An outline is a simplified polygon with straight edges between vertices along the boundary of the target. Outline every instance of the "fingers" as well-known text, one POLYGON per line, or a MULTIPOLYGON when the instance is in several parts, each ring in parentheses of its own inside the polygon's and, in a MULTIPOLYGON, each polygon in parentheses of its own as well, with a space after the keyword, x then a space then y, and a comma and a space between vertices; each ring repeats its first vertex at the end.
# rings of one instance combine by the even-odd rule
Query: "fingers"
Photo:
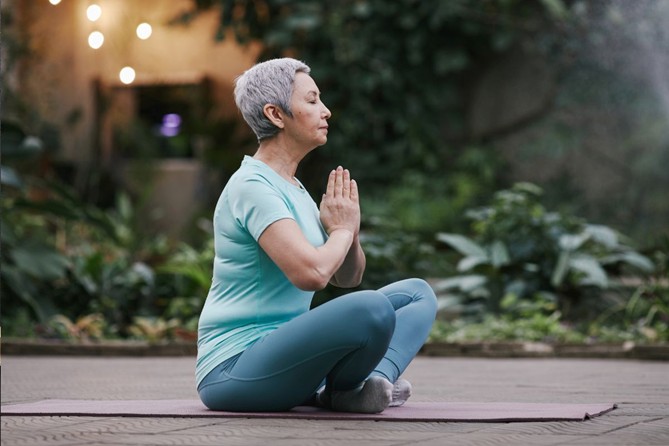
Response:
POLYGON ((326 188, 326 196, 334 196, 335 184, 335 180, 336 174, 335 170, 332 170, 329 175, 328 180, 328 182, 326 188))
POLYGON ((350 183, 350 199, 355 202, 357 203, 359 200, 358 188, 357 183, 355 180, 351 180, 350 183))
POLYGON ((344 198, 350 198, 351 184, 351 182, 350 173, 348 169, 344 169, 343 171, 343 175, 342 194, 344 198))
POLYGON ((334 195, 336 197, 341 197, 343 194, 343 170, 342 166, 338 166, 335 172, 334 195))
POLYGON ((331 197, 338 197, 349 198, 355 201, 358 201, 358 194, 357 183, 351 179, 350 171, 341 166, 339 166, 330 172, 325 195, 331 197))

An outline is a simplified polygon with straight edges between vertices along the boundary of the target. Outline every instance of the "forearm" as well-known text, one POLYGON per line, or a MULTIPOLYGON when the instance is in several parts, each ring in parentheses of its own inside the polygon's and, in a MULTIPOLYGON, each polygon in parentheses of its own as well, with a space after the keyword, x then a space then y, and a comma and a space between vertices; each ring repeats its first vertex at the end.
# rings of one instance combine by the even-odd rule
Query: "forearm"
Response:
POLYGON ((310 276, 314 278, 314 282, 310 288, 316 290, 324 288, 347 261, 353 246, 355 237, 350 231, 343 229, 338 229, 331 232, 328 239, 325 244, 316 249, 316 258, 312 260, 313 270, 310 276))
POLYGON ((359 237, 356 235, 341 265, 335 273, 330 281, 331 284, 338 287, 347 288, 352 288, 357 286, 361 283, 366 264, 366 258, 359 241, 359 237))

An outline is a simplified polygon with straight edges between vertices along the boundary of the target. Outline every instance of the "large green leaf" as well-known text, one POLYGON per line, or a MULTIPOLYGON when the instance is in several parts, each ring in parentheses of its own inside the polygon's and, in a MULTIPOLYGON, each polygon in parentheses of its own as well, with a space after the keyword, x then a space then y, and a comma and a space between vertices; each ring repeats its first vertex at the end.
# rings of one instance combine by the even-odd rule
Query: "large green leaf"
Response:
POLYGON ((490 257, 492 265, 496 268, 507 265, 510 261, 510 257, 506 246, 502 241, 497 240, 490 246, 490 257))
POLYGON ((633 251, 629 251, 620 253, 607 256, 601 259, 601 263, 608 264, 620 262, 625 263, 644 272, 650 273, 655 269, 655 265, 648 257, 633 251))
MULTIPOLYGON (((3 286, 5 285, 22 301, 30 307, 40 322, 44 323, 57 311, 54 305, 44 294, 40 293, 34 281, 17 267, 13 265, 3 265, 0 273, 3 282, 3 286)), ((3 300, 6 300, 8 296, 3 296, 3 300)))
POLYGON ((608 285, 608 278, 607 274, 598 261, 593 257, 585 255, 573 256, 569 261, 569 265, 571 269, 584 274, 584 278, 580 280, 582 284, 597 286, 601 288, 606 288, 608 285))
POLYGON ((582 232, 578 234, 565 234, 561 235, 559 239, 559 243, 560 249, 567 251, 575 251, 579 249, 592 235, 586 232, 582 232))
POLYGON ((598 225, 588 224, 585 228, 585 232, 591 235, 592 239, 608 248, 615 248, 619 246, 619 238, 617 233, 612 229, 606 226, 602 225, 598 225))
POLYGON ((467 237, 458 234, 442 233, 437 233, 437 239, 451 246, 463 255, 484 258, 484 259, 488 257, 485 249, 467 237))
POLYGON ((469 292, 486 284, 487 278, 481 275, 463 275, 441 280, 435 283, 434 286, 435 292, 439 292, 451 289, 458 289, 463 292, 469 292))
POLYGON ((551 276, 551 285, 554 287, 559 287, 562 283, 569 269, 570 263, 569 263, 571 256, 571 251, 562 251, 559 256, 558 260, 554 269, 551 276))
POLYGON ((15 247, 9 254, 17 268, 36 279, 41 280, 55 280, 64 277, 69 263, 68 259, 52 248, 42 244, 36 243, 33 243, 15 247))
POLYGON ((460 272, 465 272, 470 270, 474 268, 479 265, 487 263, 489 259, 475 256, 468 256, 464 257, 458 262, 457 269, 460 272))

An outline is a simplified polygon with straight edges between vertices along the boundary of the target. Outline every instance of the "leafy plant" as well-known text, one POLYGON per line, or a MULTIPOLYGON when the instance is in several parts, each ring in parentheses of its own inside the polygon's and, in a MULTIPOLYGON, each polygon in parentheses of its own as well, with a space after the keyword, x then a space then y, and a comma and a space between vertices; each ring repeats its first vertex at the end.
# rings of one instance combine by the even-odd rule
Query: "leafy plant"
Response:
MULTIPOLYGON (((432 173, 423 171, 409 170, 402 173, 393 184, 381 190, 371 191, 362 195, 362 206, 366 215, 374 216, 374 220, 384 220, 401 227, 404 231, 415 234, 422 238, 432 237, 435 232, 444 227, 461 228, 466 224, 463 215, 466 209, 483 202, 496 188, 495 173, 501 164, 500 160, 480 146, 465 148, 451 168, 451 173, 445 176, 442 172, 432 173)), ((381 229, 376 225, 370 229, 376 232, 381 229)))
POLYGON ((180 322, 175 319, 165 320, 161 318, 151 317, 135 317, 133 323, 129 328, 129 333, 133 336, 140 339, 145 339, 150 342, 154 342, 171 339, 173 335, 174 330, 179 326, 180 322))
POLYGON ((49 233, 47 220, 40 216, 21 214, 18 204, 28 192, 23 172, 26 168, 25 164, 33 163, 43 150, 43 144, 38 138, 26 135, 19 125, 11 122, 3 122, 1 140, 3 151, 3 160, 13 165, 0 165, 0 180, 4 192, 0 200, 1 212, 0 242, 3 248, 0 253, 1 263, 3 316, 11 317, 24 309, 29 309, 35 319, 45 322, 56 311, 44 294, 44 284, 63 278, 69 261, 58 252, 49 233))
POLYGON ((453 321, 435 321, 428 340, 432 342, 470 342, 493 341, 523 341, 546 342, 582 342, 586 340, 587 336, 572 328, 562 322, 559 313, 554 313, 547 315, 535 312, 531 317, 519 319, 504 315, 487 315, 479 322, 473 323, 464 319, 460 319, 453 321))
POLYGON ((14 204, 16 200, 5 195, 0 201, 2 208, 2 225, 0 231, 0 241, 3 247, 0 255, 2 266, 0 273, 2 280, 2 319, 10 318, 23 308, 29 308, 33 318, 45 323, 57 311, 49 297, 48 290, 52 283, 65 277, 70 261, 56 247, 49 231, 47 220, 40 216, 23 214, 17 211, 14 204))
POLYGON ((181 244, 173 255, 164 263, 157 268, 158 278, 161 286, 165 287, 166 291, 161 298, 164 309, 163 316, 169 318, 175 318, 183 322, 181 328, 184 332, 196 332, 199 315, 211 285, 214 256, 214 242, 213 237, 209 237, 200 250, 186 244, 181 244))
POLYGON ((602 292, 618 285, 612 278, 624 271, 650 273, 654 267, 651 260, 631 248, 617 232, 605 226, 589 224, 575 217, 547 211, 540 203, 541 189, 529 183, 518 183, 513 188, 496 193, 490 206, 470 211, 472 237, 450 233, 439 233, 436 239, 448 245, 462 255, 456 266, 457 271, 464 274, 443 280, 435 285, 441 296, 442 307, 460 301, 472 312, 483 311, 499 314, 503 309, 501 304, 508 295, 521 300, 533 299, 540 295, 547 296, 557 304, 557 309, 567 316, 572 316, 572 310, 585 310, 586 303, 596 311, 602 292))
POLYGON ((3 322, 25 307, 30 308, 35 322, 47 327, 50 317, 58 313, 73 320, 92 313, 100 313, 110 325, 110 330, 124 335, 134 315, 154 311, 155 291, 154 271, 150 265, 168 250, 164 237, 145 238, 137 228, 132 206, 127 196, 119 194, 116 208, 105 210, 83 202, 73 190, 58 182, 43 183, 30 178, 28 190, 41 192, 34 199, 22 190, 3 198, 2 252, 3 322))
POLYGON ((104 251, 92 250, 75 258, 68 279, 61 288, 55 290, 54 297, 61 306, 76 314, 91 312, 101 313, 112 327, 115 332, 125 336, 134 316, 143 314, 147 315, 153 313, 155 281, 153 269, 145 263, 133 261, 121 253, 116 255, 105 255, 104 251))
POLYGON ((104 317, 100 314, 96 313, 79 317, 74 321, 67 317, 61 314, 56 315, 51 318, 48 324, 49 329, 55 332, 57 336, 66 339, 71 339, 81 341, 88 341, 102 338, 105 333, 106 323, 104 317))
POLYGON ((669 237, 665 237, 659 241, 658 248, 654 255, 656 267, 654 273, 641 279, 629 278, 623 283, 632 291, 630 299, 618 298, 614 299, 610 307, 604 310, 594 321, 590 328, 592 336, 611 336, 610 332, 612 328, 621 327, 637 338, 641 338, 651 342, 669 341, 669 237))

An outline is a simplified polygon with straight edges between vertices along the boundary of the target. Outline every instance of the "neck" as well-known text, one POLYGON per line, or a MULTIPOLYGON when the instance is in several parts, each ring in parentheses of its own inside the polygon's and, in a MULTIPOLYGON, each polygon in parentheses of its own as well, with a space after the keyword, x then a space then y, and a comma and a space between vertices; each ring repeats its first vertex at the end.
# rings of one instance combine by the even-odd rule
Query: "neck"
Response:
POLYGON ((291 150, 277 138, 273 138, 261 142, 253 158, 266 164, 284 178, 290 182, 296 185, 295 174, 299 163, 305 155, 291 150))

